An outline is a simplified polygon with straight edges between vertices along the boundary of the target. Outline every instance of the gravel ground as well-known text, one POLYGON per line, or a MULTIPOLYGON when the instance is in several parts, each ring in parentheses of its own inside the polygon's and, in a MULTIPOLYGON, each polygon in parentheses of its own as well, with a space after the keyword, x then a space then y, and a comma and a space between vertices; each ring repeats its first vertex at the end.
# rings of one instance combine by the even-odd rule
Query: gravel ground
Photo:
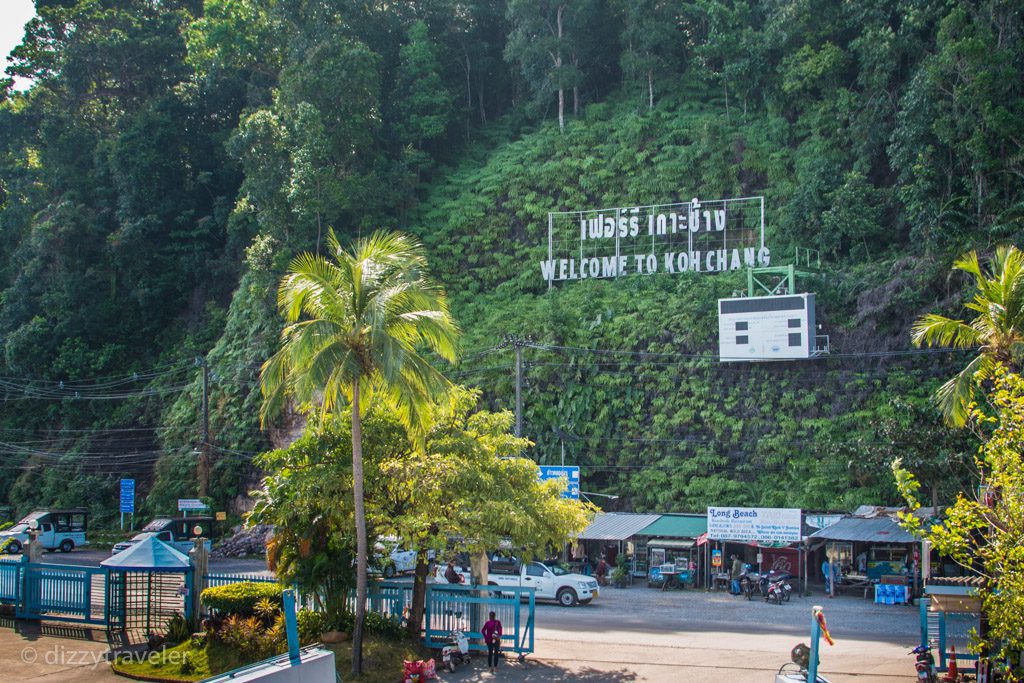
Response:
MULTIPOLYGON (((629 630, 668 629, 677 631, 704 630, 713 627, 728 630, 765 630, 772 633, 800 634, 809 637, 811 606, 822 605, 829 628, 833 635, 844 634, 856 637, 912 645, 919 636, 920 613, 917 607, 874 604, 872 600, 847 596, 830 599, 818 589, 810 597, 802 598, 794 594, 790 602, 781 605, 729 595, 725 592, 684 589, 664 592, 640 585, 625 589, 605 588, 598 599, 589 606, 574 608, 580 612, 593 613, 595 619, 601 621, 612 619, 616 628, 629 630)), ((543 604, 538 606, 537 627, 553 625, 568 625, 578 620, 567 617, 574 610, 543 604)))

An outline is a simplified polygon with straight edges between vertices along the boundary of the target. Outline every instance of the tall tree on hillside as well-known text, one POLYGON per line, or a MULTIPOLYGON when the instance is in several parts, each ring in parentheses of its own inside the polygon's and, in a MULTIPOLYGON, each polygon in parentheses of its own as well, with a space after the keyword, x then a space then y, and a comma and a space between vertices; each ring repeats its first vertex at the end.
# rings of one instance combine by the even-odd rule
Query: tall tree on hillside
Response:
POLYGON ((668 67, 671 62, 670 56, 674 46, 680 41, 676 20, 678 9, 676 4, 667 0, 624 0, 625 27, 621 34, 623 46, 621 65, 626 79, 645 82, 649 110, 654 108, 654 77, 668 67))
POLYGON ((508 5, 508 16, 512 26, 505 49, 506 60, 520 62, 524 77, 538 100, 543 100, 552 92, 557 92, 559 129, 564 131, 565 117, 565 89, 576 83, 578 72, 571 59, 572 52, 567 33, 570 5, 566 0, 543 0, 539 2, 528 0, 511 0, 508 5))
POLYGON ((352 407, 353 491, 357 549, 357 591, 353 646, 353 676, 361 673, 363 628, 366 606, 368 554, 364 494, 361 417, 376 396, 388 403, 416 441, 422 443, 428 423, 430 401, 448 390, 448 382, 417 350, 423 344, 444 359, 454 362, 459 331, 449 313, 445 291, 429 276, 423 246, 403 234, 378 232, 355 243, 349 251, 343 249, 332 230, 327 237, 328 259, 308 252, 294 258, 278 292, 278 309, 288 323, 282 332, 280 349, 262 366, 261 379, 264 401, 261 417, 264 423, 290 400, 300 405, 315 405, 320 416, 340 411, 346 403, 352 407))
POLYGON ((403 142, 412 142, 417 150, 422 150, 425 144, 440 137, 446 132, 452 109, 452 98, 441 77, 441 70, 435 47, 431 42, 426 23, 417 20, 408 30, 409 42, 400 49, 400 62, 397 74, 396 96, 399 119, 395 125, 403 142))
POLYGON ((1014 246, 997 248, 988 270, 983 270, 976 252, 967 253, 954 263, 953 268, 973 276, 976 287, 975 296, 965 307, 977 314, 969 323, 936 314, 928 314, 917 320, 912 329, 912 339, 916 346, 950 346, 963 349, 978 349, 979 353, 962 371, 943 385, 936 394, 936 399, 947 420, 957 426, 964 424, 968 414, 968 408, 976 388, 976 375, 988 379, 997 364, 1002 364, 1013 373, 1018 371, 1024 344, 1024 254, 1014 246))

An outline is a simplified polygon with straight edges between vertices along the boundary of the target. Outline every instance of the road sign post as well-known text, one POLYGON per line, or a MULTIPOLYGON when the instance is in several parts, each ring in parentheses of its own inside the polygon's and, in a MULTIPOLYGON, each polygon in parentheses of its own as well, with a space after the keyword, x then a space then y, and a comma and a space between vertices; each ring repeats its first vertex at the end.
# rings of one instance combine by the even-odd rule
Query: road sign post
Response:
POLYGON ((135 479, 120 479, 120 526, 123 531, 124 527, 124 514, 129 513, 131 517, 132 526, 135 506, 135 479))
POLYGON ((579 501, 581 488, 580 483, 580 470, 579 466, 539 466, 539 476, 541 481, 545 481, 553 479, 566 478, 566 486, 561 494, 563 498, 568 498, 574 500, 579 501))

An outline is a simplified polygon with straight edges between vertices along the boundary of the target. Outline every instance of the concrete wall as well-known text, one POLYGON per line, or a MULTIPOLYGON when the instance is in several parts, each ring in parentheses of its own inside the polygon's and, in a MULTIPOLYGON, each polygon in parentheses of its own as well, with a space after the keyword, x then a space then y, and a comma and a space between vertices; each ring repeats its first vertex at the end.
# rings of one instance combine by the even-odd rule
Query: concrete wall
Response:
POLYGON ((336 670, 334 653, 320 648, 309 648, 300 652, 301 664, 292 665, 287 655, 272 658, 230 674, 225 674, 207 679, 203 683, 220 683, 229 681, 236 683, 258 682, 263 683, 336 683, 336 670))

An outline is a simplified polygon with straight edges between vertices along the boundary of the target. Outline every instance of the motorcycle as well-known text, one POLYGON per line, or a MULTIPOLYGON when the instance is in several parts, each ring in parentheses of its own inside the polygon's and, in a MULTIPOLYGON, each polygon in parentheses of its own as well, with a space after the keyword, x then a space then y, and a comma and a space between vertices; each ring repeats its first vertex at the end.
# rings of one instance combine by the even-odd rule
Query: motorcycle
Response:
POLYGON ((766 594, 765 597, 766 601, 774 600, 779 606, 784 601, 788 602, 791 596, 792 588, 789 582, 789 574, 779 574, 779 575, 767 578, 766 594))
POLYGON ((762 597, 766 595, 767 584, 764 583, 762 576, 754 572, 748 572, 740 577, 740 583, 741 591, 747 600, 752 600, 755 596, 762 597))
POLYGON ((470 663, 469 644, 468 637, 460 630, 454 630, 447 641, 442 647, 442 666, 447 669, 450 673, 454 673, 458 665, 470 663))
POLYGON ((912 650, 909 654, 916 655, 915 667, 918 680, 927 683, 937 683, 937 679, 935 669, 935 661, 929 645, 919 645, 912 650))

